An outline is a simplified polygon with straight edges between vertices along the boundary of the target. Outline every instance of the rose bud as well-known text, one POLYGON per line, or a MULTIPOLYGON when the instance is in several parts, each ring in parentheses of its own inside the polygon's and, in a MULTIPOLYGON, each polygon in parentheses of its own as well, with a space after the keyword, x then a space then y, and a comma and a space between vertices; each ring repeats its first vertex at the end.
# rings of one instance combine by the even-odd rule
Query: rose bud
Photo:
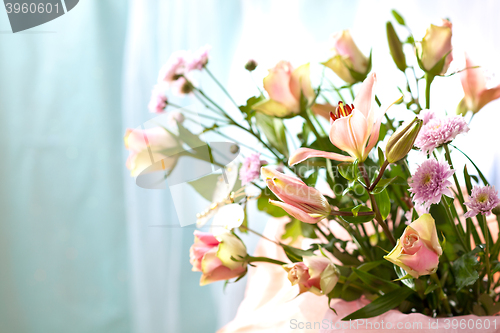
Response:
POLYGON ((452 33, 452 24, 447 20, 443 19, 443 25, 441 26, 432 25, 427 29, 426 34, 421 42, 417 47, 417 54, 419 61, 419 65, 421 69, 434 75, 437 75, 446 73, 453 58, 451 53, 452 49, 451 41, 452 33), (442 60, 446 55, 446 59, 442 60))
POLYGON ((329 294, 333 289, 339 280, 340 272, 330 259, 323 256, 303 256, 303 262, 283 265, 283 267, 288 273, 288 278, 292 285, 299 285, 300 294, 308 291, 320 296, 329 294))
POLYGON ((294 217, 301 221, 312 224, 320 221, 329 215, 331 211, 331 207, 325 197, 317 189, 308 186, 300 180, 294 177, 288 176, 275 170, 265 167, 261 167, 261 174, 270 190, 282 201, 269 200, 270 204, 280 207, 294 217))
POLYGON ((190 249, 190 262, 193 266, 192 271, 200 271, 203 273, 200 280, 200 285, 202 286, 216 281, 225 280, 241 276, 247 270, 245 262, 237 261, 247 256, 246 247, 240 239, 230 232, 224 232, 215 236, 211 233, 202 232, 197 230, 194 233, 195 238, 194 243, 190 249))
POLYGON ((395 132, 391 136, 388 141, 385 152, 386 156, 386 160, 390 163, 394 163, 400 160, 405 157, 412 148, 415 141, 422 126, 423 122, 422 120, 415 117, 416 118, 405 127, 401 127, 395 132))
POLYGON ((264 78, 263 82, 264 88, 269 95, 269 99, 260 102, 252 106, 255 110, 270 116, 279 117, 293 117, 301 112, 301 100, 302 96, 309 104, 315 99, 315 93, 311 85, 309 63, 294 69, 290 63, 286 61, 280 61, 274 68, 269 70, 269 74, 264 78))
POLYGON ((422 275, 428 275, 434 273, 437 269, 439 262, 439 257, 442 253, 442 249, 439 243, 435 222, 430 214, 424 214, 408 226, 392 251, 384 258, 389 261, 405 270, 409 274, 415 278, 417 278, 422 275))
POLYGON ((354 42, 348 29, 333 35, 333 56, 328 60, 322 64, 334 71, 339 77, 347 83, 350 84, 363 81, 371 68, 370 60, 362 53, 354 42))

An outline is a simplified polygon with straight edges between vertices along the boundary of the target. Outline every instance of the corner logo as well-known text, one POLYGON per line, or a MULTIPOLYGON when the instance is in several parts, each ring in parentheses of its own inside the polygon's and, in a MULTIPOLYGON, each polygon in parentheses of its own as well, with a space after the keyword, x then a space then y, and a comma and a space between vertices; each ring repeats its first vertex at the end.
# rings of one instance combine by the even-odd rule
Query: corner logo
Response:
POLYGON ((71 10, 78 4, 79 0, 64 0, 64 3, 60 0, 4 0, 5 6, 13 33, 19 32, 25 30, 41 25, 63 15, 71 10))

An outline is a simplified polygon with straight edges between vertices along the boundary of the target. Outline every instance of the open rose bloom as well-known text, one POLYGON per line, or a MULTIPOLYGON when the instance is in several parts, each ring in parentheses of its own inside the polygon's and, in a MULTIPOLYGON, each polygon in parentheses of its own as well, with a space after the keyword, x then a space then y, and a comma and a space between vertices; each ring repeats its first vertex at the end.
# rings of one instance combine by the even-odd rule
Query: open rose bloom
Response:
POLYGON ((385 258, 396 265, 404 269, 407 273, 416 278, 422 275, 426 275, 436 272, 439 262, 439 258, 442 253, 442 249, 439 243, 437 232, 434 220, 430 214, 423 214, 420 218, 411 223, 406 229, 394 248, 385 258))

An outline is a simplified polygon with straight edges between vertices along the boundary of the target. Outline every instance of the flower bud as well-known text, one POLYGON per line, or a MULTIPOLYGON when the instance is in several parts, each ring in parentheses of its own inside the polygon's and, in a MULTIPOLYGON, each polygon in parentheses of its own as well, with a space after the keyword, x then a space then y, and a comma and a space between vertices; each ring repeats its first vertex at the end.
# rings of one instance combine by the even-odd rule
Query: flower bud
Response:
POLYGON ((389 45, 391 55, 397 67, 404 73, 407 67, 405 55, 403 51, 403 45, 399 39, 391 22, 387 22, 386 27, 387 33, 387 37, 389 45))
POLYGON ((258 65, 256 61, 252 59, 250 59, 245 65, 245 69, 249 71, 250 72, 254 71, 258 65))
POLYGON ((412 148, 415 141, 422 126, 423 122, 422 120, 415 117, 415 119, 405 127, 401 127, 394 133, 390 137, 386 146, 386 160, 390 163, 394 163, 405 157, 412 148))
POLYGON ((300 294, 308 291, 320 296, 329 294, 333 289, 339 280, 340 272, 330 259, 323 256, 304 256, 303 261, 292 264, 282 265, 288 274, 288 278, 292 285, 299 285, 300 294))
POLYGON ((443 24, 440 26, 432 25, 427 29, 426 34, 421 42, 417 47, 417 56, 419 65, 425 72, 437 75, 446 73, 453 58, 451 41, 452 35, 452 23, 443 19, 443 24))

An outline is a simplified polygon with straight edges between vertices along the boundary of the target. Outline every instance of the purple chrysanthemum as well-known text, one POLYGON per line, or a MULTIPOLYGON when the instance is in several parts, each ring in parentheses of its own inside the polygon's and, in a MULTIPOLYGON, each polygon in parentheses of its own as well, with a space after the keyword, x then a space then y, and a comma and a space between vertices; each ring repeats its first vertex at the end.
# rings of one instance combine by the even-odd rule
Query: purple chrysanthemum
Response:
POLYGON ((211 47, 210 45, 206 45, 193 52, 193 53, 190 58, 186 66, 188 71, 195 70, 201 70, 205 67, 208 62, 209 54, 211 47))
POLYGON ((256 179, 260 177, 260 169, 262 165, 267 164, 267 162, 260 159, 260 154, 254 153, 247 157, 244 161, 242 165, 239 173, 239 177, 243 185, 245 185, 256 179))
POLYGON ((440 202, 442 194, 453 198, 453 193, 449 187, 453 184, 447 179, 454 174, 454 170, 449 167, 448 163, 444 162, 439 162, 434 159, 430 159, 423 162, 417 169, 415 173, 411 178, 409 191, 413 194, 413 201, 427 211, 431 204, 436 204, 440 202))
POLYGON ((446 143, 450 142, 459 134, 465 133, 469 131, 469 127, 462 116, 451 116, 443 118, 438 118, 433 116, 421 129, 415 142, 415 146, 422 150, 424 153, 429 154, 436 148, 446 143))
POLYGON ((494 186, 483 186, 485 187, 474 186, 471 193, 470 201, 464 203, 469 209, 464 215, 466 218, 475 216, 480 213, 483 215, 490 215, 493 208, 494 208, 500 204, 500 200, 498 196, 498 191, 495 190, 494 186))
POLYGON ((148 105, 150 112, 155 113, 162 113, 165 109, 167 105, 168 101, 166 96, 164 90, 161 85, 157 85, 153 88, 150 101, 148 105))

